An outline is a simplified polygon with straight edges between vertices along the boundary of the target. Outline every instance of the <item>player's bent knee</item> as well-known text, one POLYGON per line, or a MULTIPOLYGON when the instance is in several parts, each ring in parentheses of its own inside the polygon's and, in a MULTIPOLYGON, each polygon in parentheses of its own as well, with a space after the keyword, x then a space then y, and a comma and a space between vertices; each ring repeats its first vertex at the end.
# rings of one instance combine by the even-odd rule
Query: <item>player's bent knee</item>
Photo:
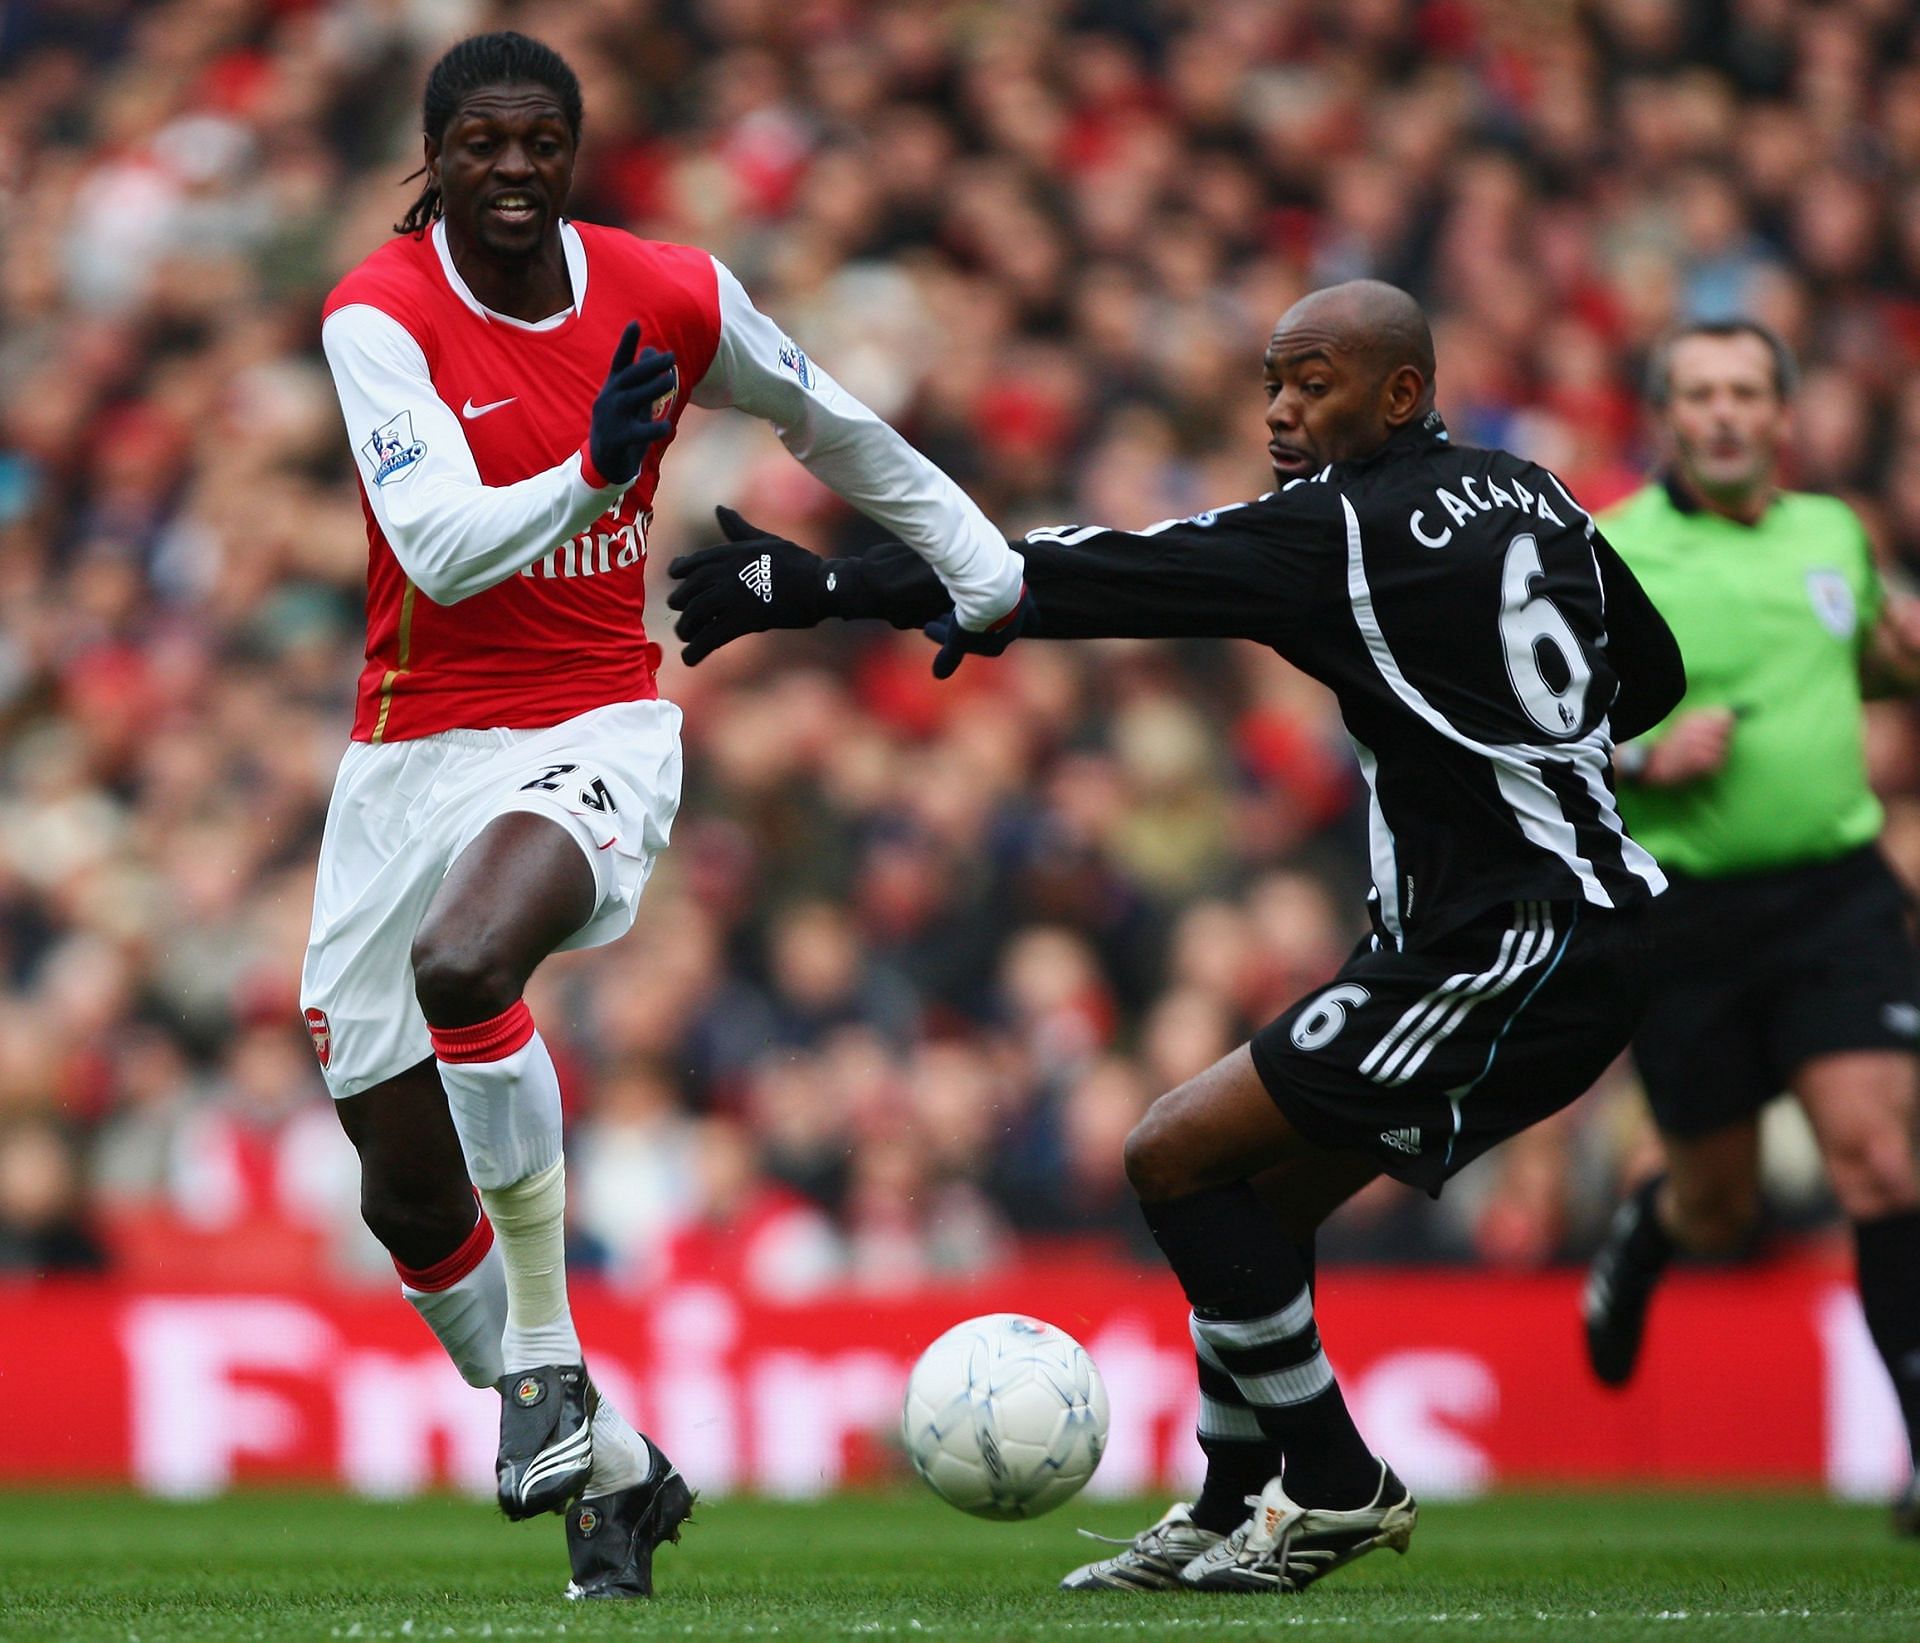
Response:
POLYGON ((1168 1124, 1150 1109, 1130 1133, 1124 1146, 1123 1161, 1128 1179, 1137 1197, 1144 1202, 1159 1202, 1183 1196, 1198 1188, 1180 1159, 1168 1124))
POLYGON ((524 977, 476 941, 446 937, 424 926, 412 945, 411 960, 416 996, 430 1026, 462 1026, 489 1020, 513 1006, 524 989, 524 977))
POLYGON ((403 1197, 386 1190, 365 1189, 361 1201, 362 1219, 381 1246, 407 1266, 422 1268, 434 1265, 469 1236, 475 1219, 473 1200, 463 1181, 457 1195, 439 1192, 432 1199, 403 1197))

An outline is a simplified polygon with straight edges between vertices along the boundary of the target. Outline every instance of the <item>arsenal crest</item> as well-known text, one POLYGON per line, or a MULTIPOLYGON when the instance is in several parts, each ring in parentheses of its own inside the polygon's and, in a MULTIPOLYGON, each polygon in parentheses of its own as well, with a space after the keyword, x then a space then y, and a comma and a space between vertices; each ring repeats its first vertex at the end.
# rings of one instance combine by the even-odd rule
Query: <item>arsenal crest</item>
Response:
POLYGON ((671 406, 678 391, 677 367, 673 373, 673 384, 666 393, 654 401, 650 409, 650 417, 655 420, 663 418, 671 406))
POLYGON ((329 1066, 331 1046, 331 1031, 328 1019, 324 1012, 316 1008, 307 1008, 304 1013, 304 1020, 320 1064, 323 1069, 329 1066))

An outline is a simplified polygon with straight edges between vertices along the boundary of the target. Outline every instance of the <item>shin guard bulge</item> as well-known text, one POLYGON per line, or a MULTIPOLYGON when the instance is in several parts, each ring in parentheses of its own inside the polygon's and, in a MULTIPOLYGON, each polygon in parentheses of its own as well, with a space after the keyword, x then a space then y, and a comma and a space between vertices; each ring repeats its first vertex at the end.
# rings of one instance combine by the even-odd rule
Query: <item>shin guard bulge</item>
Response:
POLYGON ((565 1176, 561 1150, 561 1098, 552 1059, 523 1000, 494 1018, 462 1028, 429 1028, 441 1076, 471 1176, 495 1229, 504 1266, 508 1308, 502 1348, 504 1373, 583 1361, 567 1298, 564 1259, 565 1176))

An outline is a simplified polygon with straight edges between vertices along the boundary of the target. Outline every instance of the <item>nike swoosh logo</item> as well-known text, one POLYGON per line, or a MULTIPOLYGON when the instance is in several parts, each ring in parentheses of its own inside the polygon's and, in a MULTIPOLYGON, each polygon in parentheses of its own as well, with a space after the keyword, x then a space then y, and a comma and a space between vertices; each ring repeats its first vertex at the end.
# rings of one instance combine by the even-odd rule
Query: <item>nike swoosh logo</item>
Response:
POLYGON ((517 396, 510 396, 503 399, 483 405, 476 406, 470 397, 465 403, 462 410, 463 417, 470 420, 477 418, 514 402, 517 396))

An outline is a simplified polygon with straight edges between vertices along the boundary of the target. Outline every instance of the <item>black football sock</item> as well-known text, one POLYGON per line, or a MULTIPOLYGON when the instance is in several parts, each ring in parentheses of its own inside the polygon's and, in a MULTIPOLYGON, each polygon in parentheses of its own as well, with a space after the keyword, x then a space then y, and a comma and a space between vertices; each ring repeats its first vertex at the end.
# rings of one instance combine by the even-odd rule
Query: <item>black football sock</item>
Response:
MULTIPOLYGON (((1200 1393, 1200 1409, 1196 1439, 1207 1461, 1204 1484, 1191 1509, 1191 1520, 1200 1528, 1228 1534, 1249 1515, 1246 1502, 1282 1471, 1284 1460, 1278 1445, 1264 1435, 1252 1410, 1231 1376, 1196 1353, 1196 1370, 1200 1393)), ((1315 1244, 1311 1235, 1306 1242, 1294 1246, 1304 1265, 1310 1295, 1315 1287, 1315 1244)))
MULTIPOLYGON (((1286 1242, 1272 1212, 1244 1182, 1142 1205, 1149 1226, 1193 1306, 1193 1338, 1201 1360, 1231 1377, 1264 1436, 1284 1454, 1287 1493, 1302 1504, 1341 1509, 1366 1504, 1377 1490, 1381 1469, 1355 1427, 1320 1346, 1301 1250, 1286 1242)), ((1209 1501, 1210 1512, 1224 1511, 1230 1485, 1224 1477, 1209 1501)))
POLYGON ((1920 1211, 1909 1211, 1854 1224, 1858 1280, 1864 1316, 1871 1336, 1890 1373, 1916 1463, 1920 1461, 1920 1211))
POLYGON ((1247 1497, 1259 1494, 1268 1480, 1282 1471, 1283 1459, 1278 1445, 1266 1437, 1252 1409, 1228 1372, 1195 1353, 1200 1396, 1197 1442, 1208 1462, 1204 1485, 1191 1510, 1192 1521, 1200 1527, 1225 1535, 1248 1518, 1247 1497))

